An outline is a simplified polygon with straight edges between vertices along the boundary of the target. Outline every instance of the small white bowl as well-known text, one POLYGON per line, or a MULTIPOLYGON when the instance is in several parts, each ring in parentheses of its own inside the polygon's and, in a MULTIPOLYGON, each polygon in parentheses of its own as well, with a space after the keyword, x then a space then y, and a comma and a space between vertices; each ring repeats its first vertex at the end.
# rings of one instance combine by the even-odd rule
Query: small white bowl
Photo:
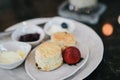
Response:
MULTIPOLYGON (((18 42, 10 41, 12 42, 8 42, 0 44, 0 48, 4 49, 8 51, 12 51, 16 52, 18 50, 23 51, 25 53, 24 57, 20 60, 13 63, 9 64, 0 63, 0 68, 7 69, 13 69, 22 64, 26 58, 31 49, 31 45, 23 42, 18 42)), ((0 53, 3 54, 5 53, 0 53)))
POLYGON ((17 41, 21 42, 23 41, 19 41, 20 36, 27 34, 36 33, 40 34, 40 36, 38 40, 37 41, 25 42, 27 43, 33 45, 31 46, 36 46, 37 45, 44 39, 45 35, 45 34, 42 28, 39 27, 35 25, 29 25, 27 24, 18 28, 13 32, 11 36, 13 38, 11 39, 17 41))
POLYGON ((72 20, 66 18, 58 17, 54 17, 54 18, 50 20, 50 21, 45 24, 44 29, 45 33, 50 36, 52 35, 49 31, 50 27, 53 25, 58 25, 58 27, 60 27, 62 23, 66 23, 68 26, 68 32, 71 33, 75 30, 75 25, 72 20))

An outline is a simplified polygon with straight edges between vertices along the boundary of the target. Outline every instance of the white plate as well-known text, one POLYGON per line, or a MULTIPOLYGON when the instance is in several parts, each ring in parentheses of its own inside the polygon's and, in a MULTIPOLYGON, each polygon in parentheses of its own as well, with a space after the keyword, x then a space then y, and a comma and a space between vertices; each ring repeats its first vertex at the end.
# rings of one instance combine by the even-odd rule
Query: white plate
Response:
POLYGON ((83 67, 87 61, 89 56, 89 51, 88 47, 81 43, 79 43, 78 42, 77 47, 80 51, 81 53, 81 55, 83 59, 82 61, 75 65, 73 65, 63 64, 62 66, 55 70, 47 72, 42 71, 38 70, 35 64, 35 49, 31 52, 27 59, 25 63, 25 67, 26 71, 30 77, 34 80, 63 80, 69 77, 75 73, 83 67), (54 77, 51 77, 52 76, 54 77))
MULTIPOLYGON (((68 79, 69 80, 81 80, 85 78, 91 74, 97 67, 100 63, 103 57, 103 50, 104 50, 102 41, 99 36, 98 36, 94 30, 93 30, 88 26, 78 22, 74 21, 73 21, 76 27, 76 32, 74 32, 74 33, 77 38, 77 40, 82 42, 86 45, 87 45, 90 51, 90 53, 89 58, 85 66, 86 67, 84 67, 80 70, 79 71, 75 76, 68 79)), ((8 80, 6 79, 12 80, 13 78, 13 76, 11 76, 12 74, 16 76, 15 78, 14 76, 15 80, 16 80, 20 78, 22 80, 28 80, 30 79, 26 74, 23 68, 24 67, 19 67, 19 68, 15 70, 11 70, 13 71, 11 72, 4 70, 0 69, 0 73, 1 71, 0 76, 1 76, 5 74, 6 74, 7 77, 3 77, 0 79, 4 80, 8 80), (24 77, 19 77, 19 75, 21 75, 24 77), (14 74, 15 73, 17 74, 14 74)), ((21 22, 21 23, 16 24, 12 26, 11 26, 7 29, 5 30, 7 31, 15 29, 17 27, 19 27, 23 25, 23 22, 27 23, 28 24, 33 24, 35 25, 46 22, 52 19, 50 18, 36 18, 38 19, 33 19, 21 22)), ((8 37, 2 38, 0 38, 0 43, 7 42, 5 41, 9 41, 11 40, 9 36, 8 37)))

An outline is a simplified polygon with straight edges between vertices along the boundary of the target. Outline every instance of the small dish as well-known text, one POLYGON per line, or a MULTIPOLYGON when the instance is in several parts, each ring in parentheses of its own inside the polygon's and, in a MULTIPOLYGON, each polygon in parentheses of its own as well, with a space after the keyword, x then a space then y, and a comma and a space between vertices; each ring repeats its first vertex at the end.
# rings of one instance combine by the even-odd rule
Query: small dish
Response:
POLYGON ((72 21, 72 20, 60 17, 54 17, 54 18, 49 21, 49 22, 45 24, 44 29, 45 33, 50 36, 51 35, 56 32, 67 32, 72 33, 75 29, 75 25, 72 21), (62 27, 62 25, 63 25, 63 26, 62 27))
MULTIPOLYGON (((12 40, 19 41, 20 42, 24 42, 24 41, 20 41, 19 38, 24 35, 31 34, 35 34, 35 33, 39 34, 39 36, 37 40, 35 41, 25 41, 27 43, 33 46, 35 46, 39 44, 44 38, 45 37, 45 33, 44 33, 43 29, 35 25, 29 25, 27 24, 18 28, 13 32, 11 36, 12 40)), ((30 38, 30 37, 29 36, 29 38, 30 38)))
MULTIPOLYGON (((17 52, 15 51, 19 50, 24 52, 24 54, 23 58, 19 60, 14 62, 15 63, 6 63, 8 64, 4 63, 0 63, 0 68, 7 69, 13 69, 17 67, 18 66, 23 63, 31 49, 31 45, 28 44, 23 42, 17 42, 12 41, 8 42, 0 44, 0 50, 5 51, 10 51, 17 52)), ((5 53, 0 53, 3 54, 5 53)), ((16 52, 16 54, 17 54, 17 53, 16 52)))

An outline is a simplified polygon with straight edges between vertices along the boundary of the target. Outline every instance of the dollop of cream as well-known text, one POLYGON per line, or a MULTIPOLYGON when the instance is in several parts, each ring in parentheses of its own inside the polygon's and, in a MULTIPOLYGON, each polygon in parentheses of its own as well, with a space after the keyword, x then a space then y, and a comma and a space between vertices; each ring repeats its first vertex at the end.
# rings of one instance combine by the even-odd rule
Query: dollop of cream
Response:
POLYGON ((15 51, 8 51, 0 52, 0 63, 7 64, 15 63, 16 62, 23 59, 25 55, 25 53, 24 52, 19 50, 20 51, 13 52, 15 51))
POLYGON ((56 33, 57 32, 69 32, 68 29, 65 29, 58 25, 52 25, 48 30, 49 33, 52 34, 56 33))

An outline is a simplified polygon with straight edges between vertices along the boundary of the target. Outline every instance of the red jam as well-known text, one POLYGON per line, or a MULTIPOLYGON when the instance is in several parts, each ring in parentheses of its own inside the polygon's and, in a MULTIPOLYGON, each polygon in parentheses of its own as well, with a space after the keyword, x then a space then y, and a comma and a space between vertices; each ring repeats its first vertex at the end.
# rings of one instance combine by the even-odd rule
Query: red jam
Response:
POLYGON ((38 33, 31 33, 29 34, 21 35, 19 39, 19 41, 25 42, 29 42, 36 41, 40 38, 40 34, 38 33))

